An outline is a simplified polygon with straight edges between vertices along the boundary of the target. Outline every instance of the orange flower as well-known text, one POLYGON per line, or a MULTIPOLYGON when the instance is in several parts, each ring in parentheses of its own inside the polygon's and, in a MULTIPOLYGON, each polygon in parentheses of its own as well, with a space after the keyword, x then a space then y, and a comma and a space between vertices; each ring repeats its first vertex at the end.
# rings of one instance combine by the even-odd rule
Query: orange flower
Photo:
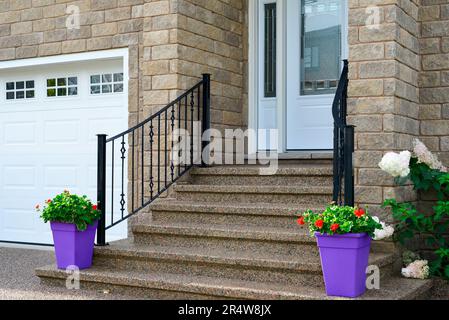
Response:
POLYGON ((330 229, 332 232, 336 232, 339 228, 340 227, 339 224, 332 224, 330 229))
POLYGON ((359 218, 360 218, 365 215, 365 211, 363 209, 359 208, 357 208, 354 212, 355 215, 359 218))
POLYGON ((298 225, 303 226, 301 225, 305 225, 304 217, 300 217, 297 221, 298 225))

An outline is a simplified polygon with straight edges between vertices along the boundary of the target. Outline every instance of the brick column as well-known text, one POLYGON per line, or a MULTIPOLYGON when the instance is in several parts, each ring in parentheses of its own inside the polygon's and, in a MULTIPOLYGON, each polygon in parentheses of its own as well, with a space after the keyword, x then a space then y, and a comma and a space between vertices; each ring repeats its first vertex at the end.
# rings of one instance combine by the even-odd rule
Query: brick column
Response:
POLYGON ((401 187, 395 186, 393 179, 379 169, 378 164, 385 152, 396 150, 410 149, 413 138, 419 135, 419 122, 418 118, 419 102, 418 77, 420 68, 418 37, 419 33, 418 14, 418 4, 414 1, 388 0, 375 1, 375 10, 367 10, 368 6, 373 6, 373 0, 350 1, 349 20, 349 43, 350 76, 349 101, 350 122, 356 126, 356 152, 355 156, 356 176, 356 202, 370 207, 373 213, 381 213, 380 205, 387 198, 396 198, 400 201, 404 200, 411 201, 416 200, 416 195, 410 186, 401 187), (371 15, 379 13, 379 24, 375 26, 369 24, 371 15))

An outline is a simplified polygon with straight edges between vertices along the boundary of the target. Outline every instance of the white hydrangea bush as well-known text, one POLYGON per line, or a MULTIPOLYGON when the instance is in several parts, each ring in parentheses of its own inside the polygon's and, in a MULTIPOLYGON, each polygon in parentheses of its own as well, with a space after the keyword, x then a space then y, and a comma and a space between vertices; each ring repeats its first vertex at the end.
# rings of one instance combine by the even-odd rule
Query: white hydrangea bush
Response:
POLYGON ((428 261, 426 260, 417 260, 408 265, 405 269, 404 267, 401 272, 403 276, 407 278, 420 279, 425 279, 429 278, 430 273, 430 269, 428 265, 428 261))
POLYGON ((388 173, 392 176, 396 178, 403 178, 407 177, 410 173, 410 162, 412 155, 410 151, 404 151, 400 153, 390 152, 385 155, 379 164, 379 167, 384 171, 388 173))

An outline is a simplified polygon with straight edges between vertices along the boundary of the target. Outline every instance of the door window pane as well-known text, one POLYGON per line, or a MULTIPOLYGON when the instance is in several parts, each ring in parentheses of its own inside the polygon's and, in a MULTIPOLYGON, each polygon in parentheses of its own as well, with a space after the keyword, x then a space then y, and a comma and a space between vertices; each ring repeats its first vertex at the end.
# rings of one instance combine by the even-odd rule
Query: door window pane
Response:
POLYGON ((342 34, 341 20, 342 14, 341 1, 337 0, 301 0, 301 59, 300 63, 301 85, 300 91, 302 95, 310 95, 331 94, 335 93, 339 78, 342 55, 342 50, 341 46, 342 34))
POLYGON ((264 42, 264 95, 266 98, 271 97, 276 97, 276 70, 277 72, 276 63, 276 19, 276 3, 265 4, 264 29, 265 27, 264 42))

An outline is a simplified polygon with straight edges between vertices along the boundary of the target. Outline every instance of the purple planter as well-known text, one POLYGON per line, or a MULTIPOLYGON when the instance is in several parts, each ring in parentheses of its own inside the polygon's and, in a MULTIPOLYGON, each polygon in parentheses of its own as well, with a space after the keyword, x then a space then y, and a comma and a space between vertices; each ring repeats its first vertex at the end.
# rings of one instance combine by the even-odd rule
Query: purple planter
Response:
POLYGON ((70 266, 77 266, 80 270, 88 268, 92 266, 94 243, 98 222, 95 222, 94 225, 89 225, 87 229, 82 232, 78 231, 76 225, 72 224, 55 222, 51 222, 51 227, 53 235, 57 265, 58 269, 66 269, 70 266))
POLYGON ((368 262, 370 250, 371 238, 365 233, 361 234, 329 235, 323 235, 316 233, 317 240, 320 253, 322 267, 327 295, 332 296, 347 297, 354 298, 363 295, 366 291, 366 270, 368 266, 368 262))

